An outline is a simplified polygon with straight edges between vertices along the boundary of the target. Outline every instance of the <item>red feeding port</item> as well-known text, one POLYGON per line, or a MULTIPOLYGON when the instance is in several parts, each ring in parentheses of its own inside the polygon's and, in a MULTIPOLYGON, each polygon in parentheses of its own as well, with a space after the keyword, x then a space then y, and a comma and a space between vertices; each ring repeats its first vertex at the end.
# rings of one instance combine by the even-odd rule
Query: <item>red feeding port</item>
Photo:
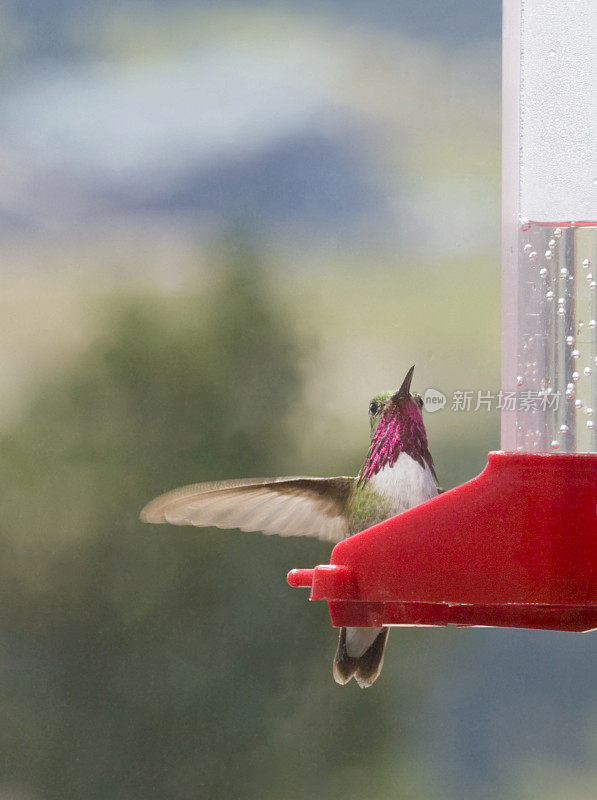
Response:
POLYGON ((311 600, 327 600, 333 626, 427 625, 492 626, 584 631, 597 628, 597 454, 522 453, 492 452, 485 470, 473 480, 339 543, 332 552, 330 565, 317 566, 312 570, 292 570, 287 577, 291 586, 311 587, 311 600))

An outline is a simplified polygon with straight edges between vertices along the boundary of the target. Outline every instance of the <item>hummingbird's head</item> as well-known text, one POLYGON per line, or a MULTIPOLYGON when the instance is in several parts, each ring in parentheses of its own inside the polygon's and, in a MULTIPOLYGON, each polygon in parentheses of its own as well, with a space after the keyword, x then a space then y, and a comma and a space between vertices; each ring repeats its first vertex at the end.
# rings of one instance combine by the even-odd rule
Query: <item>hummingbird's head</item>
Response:
POLYGON ((381 393, 374 397, 369 404, 369 416, 372 441, 375 436, 380 421, 389 417, 419 417, 422 425, 421 411, 423 407, 423 400, 419 394, 411 394, 410 387, 414 370, 414 365, 408 372, 403 381, 400 389, 381 393))
POLYGON ((419 394, 411 394, 410 388, 414 370, 414 365, 407 373, 398 391, 386 392, 378 395, 371 400, 369 407, 369 413, 371 432, 371 445, 361 475, 361 480, 366 481, 386 466, 393 466, 401 452, 405 452, 423 466, 426 462, 433 470, 433 462, 428 448, 426 432, 422 416, 423 401, 419 394))

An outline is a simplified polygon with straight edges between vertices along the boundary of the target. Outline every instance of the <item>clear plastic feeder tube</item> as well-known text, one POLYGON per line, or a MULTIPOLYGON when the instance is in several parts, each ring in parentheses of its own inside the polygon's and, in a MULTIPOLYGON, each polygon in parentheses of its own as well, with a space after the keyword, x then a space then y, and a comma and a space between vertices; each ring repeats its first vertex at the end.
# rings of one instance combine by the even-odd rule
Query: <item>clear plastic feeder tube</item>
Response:
POLYGON ((504 0, 503 41, 503 112, 502 393, 502 449, 535 452, 597 452, 597 65, 597 17, 592 0, 504 0))

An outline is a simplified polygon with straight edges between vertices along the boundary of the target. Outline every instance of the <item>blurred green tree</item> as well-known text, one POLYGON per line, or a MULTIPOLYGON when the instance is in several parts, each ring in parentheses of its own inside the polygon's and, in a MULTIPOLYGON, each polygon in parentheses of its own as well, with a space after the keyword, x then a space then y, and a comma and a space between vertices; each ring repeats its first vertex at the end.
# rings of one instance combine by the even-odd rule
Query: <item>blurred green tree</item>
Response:
MULTIPOLYGON (((65 371, 42 380, 23 419, 1 439, 0 464, 4 501, 0 510, 2 650, 2 781, 18 798, 79 798, 213 798, 386 797, 409 762, 408 731, 403 732, 400 756, 391 754, 392 771, 379 769, 391 729, 394 739, 404 724, 394 719, 394 702, 407 714, 416 701, 415 661, 406 670, 407 680, 367 694, 333 684, 330 667, 335 641, 323 609, 307 608, 303 594, 286 590, 283 577, 288 567, 325 560, 330 548, 316 541, 281 540, 276 537, 141 525, 136 517, 141 506, 155 494, 182 483, 225 477, 275 474, 292 469, 293 445, 286 418, 300 398, 299 348, 281 312, 271 305, 257 257, 238 249, 219 278, 205 287, 167 295, 139 294, 104 299, 98 332, 90 346, 65 371)), ((419 797, 411 774, 409 797, 419 797)))

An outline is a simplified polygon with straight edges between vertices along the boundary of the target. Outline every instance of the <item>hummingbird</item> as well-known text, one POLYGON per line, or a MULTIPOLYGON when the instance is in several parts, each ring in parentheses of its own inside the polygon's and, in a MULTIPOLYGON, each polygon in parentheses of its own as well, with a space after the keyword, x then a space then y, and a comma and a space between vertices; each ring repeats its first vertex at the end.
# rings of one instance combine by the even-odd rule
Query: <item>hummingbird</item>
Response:
MULTIPOLYGON (((440 491, 422 417, 423 399, 410 391, 414 365, 408 371, 399 389, 379 394, 369 402, 370 445, 361 470, 356 478, 345 476, 322 478, 303 476, 230 480, 195 484, 175 489, 154 499, 143 508, 140 517, 143 522, 240 529, 284 536, 309 536, 335 543, 430 499, 440 491)), ((337 683, 345 684, 354 677, 360 688, 370 687, 381 673, 389 628, 349 627, 341 628, 337 650, 333 662, 333 676, 337 683)))

